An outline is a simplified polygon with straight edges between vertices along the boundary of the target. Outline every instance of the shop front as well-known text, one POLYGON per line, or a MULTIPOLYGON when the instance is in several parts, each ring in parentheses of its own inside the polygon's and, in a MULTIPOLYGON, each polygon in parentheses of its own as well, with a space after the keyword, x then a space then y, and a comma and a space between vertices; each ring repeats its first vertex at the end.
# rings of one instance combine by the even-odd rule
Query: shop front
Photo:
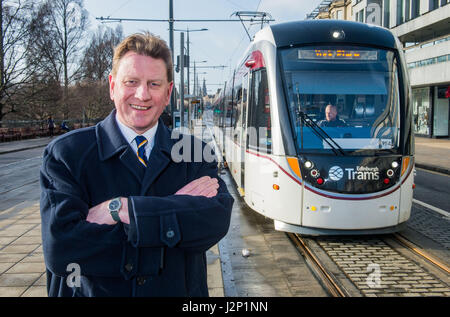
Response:
POLYGON ((440 85, 442 86, 437 86, 414 88, 412 90, 413 111, 415 134, 419 136, 434 138, 449 138, 450 132, 449 122, 450 116, 449 107, 450 109, 450 85, 440 85))

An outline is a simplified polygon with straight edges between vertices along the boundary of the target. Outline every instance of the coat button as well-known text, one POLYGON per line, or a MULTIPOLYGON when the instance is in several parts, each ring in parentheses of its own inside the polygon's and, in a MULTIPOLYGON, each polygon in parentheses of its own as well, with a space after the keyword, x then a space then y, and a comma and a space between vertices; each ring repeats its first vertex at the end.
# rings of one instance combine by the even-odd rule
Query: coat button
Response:
POLYGON ((171 238, 173 238, 175 234, 173 230, 169 230, 168 232, 167 230, 166 237, 170 239, 171 238))
POLYGON ((131 272, 133 269, 133 265, 132 263, 128 263, 125 265, 125 269, 127 272, 131 272))
POLYGON ((137 280, 138 285, 141 286, 145 284, 146 280, 144 277, 138 277, 137 280))

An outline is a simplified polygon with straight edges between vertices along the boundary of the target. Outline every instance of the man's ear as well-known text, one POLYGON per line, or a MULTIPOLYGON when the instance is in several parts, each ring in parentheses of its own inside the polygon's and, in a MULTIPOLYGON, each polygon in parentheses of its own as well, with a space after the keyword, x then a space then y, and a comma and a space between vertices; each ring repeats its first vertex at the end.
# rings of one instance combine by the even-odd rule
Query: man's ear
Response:
POLYGON ((172 92, 174 83, 173 82, 172 80, 169 84, 168 91, 167 100, 166 104, 169 104, 170 103, 170 99, 172 92))
POLYGON ((109 74, 108 80, 109 80, 110 99, 113 101, 114 101, 114 92, 115 82, 114 78, 112 74, 109 74))

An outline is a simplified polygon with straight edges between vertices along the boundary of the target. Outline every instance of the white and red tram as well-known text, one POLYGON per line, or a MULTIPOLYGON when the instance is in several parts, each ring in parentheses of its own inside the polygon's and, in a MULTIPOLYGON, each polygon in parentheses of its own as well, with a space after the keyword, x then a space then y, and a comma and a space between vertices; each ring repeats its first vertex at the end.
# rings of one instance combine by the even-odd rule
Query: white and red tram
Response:
POLYGON ((240 192, 248 206, 257 212, 272 219, 277 230, 313 235, 390 233, 400 230, 410 216, 413 191, 414 144, 409 82, 401 45, 388 29, 355 22, 330 20, 285 23, 266 27, 256 34, 230 79, 222 90, 214 109, 214 133, 216 141, 226 159, 230 171, 240 192))

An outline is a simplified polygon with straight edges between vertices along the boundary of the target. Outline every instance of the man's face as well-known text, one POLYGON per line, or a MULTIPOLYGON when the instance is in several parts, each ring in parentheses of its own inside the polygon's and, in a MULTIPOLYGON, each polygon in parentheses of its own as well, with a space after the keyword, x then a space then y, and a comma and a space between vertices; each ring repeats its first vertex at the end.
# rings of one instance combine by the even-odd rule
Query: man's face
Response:
POLYGON ((329 106, 328 107, 327 105, 325 113, 327 122, 328 121, 334 121, 336 118, 337 112, 336 108, 329 106))
POLYGON ((110 98, 114 101, 119 120, 125 125, 134 130, 136 133, 141 134, 153 127, 157 122, 165 107, 169 102, 173 86, 173 82, 168 83, 166 65, 162 59, 155 59, 151 57, 138 54, 134 52, 127 52, 122 58, 119 63, 116 74, 109 76, 110 90, 110 98))

